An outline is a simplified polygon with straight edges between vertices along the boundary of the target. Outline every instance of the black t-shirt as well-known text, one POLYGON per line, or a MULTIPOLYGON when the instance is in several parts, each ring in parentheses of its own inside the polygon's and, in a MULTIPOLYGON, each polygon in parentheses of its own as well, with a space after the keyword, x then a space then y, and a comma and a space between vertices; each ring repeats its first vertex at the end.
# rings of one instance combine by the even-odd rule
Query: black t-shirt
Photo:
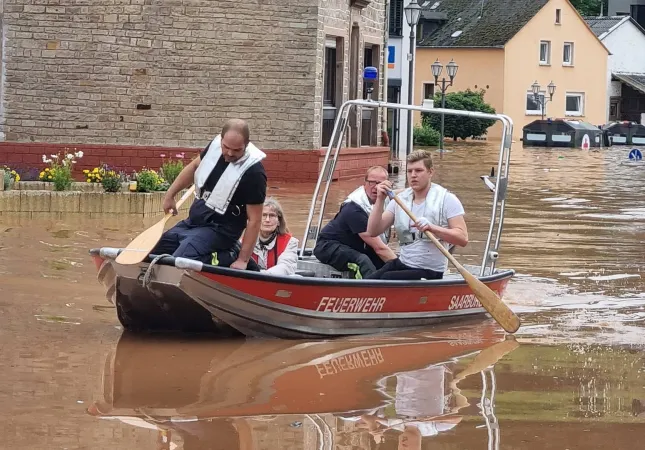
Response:
MULTIPOLYGON (((194 201, 189 212, 191 223, 198 225, 216 224, 228 232, 233 239, 239 239, 247 223, 247 216, 246 205, 252 205, 263 204, 266 198, 267 178, 265 170, 260 161, 247 169, 243 175, 224 215, 219 214, 207 206, 205 200, 199 199, 194 201)), ((221 156, 201 191, 211 191, 219 180, 229 163, 221 156)), ((200 154, 202 160, 209 149, 210 144, 200 154)))
POLYGON ((372 259, 380 260, 372 248, 363 241, 359 235, 367 230, 368 216, 366 212, 353 202, 349 202, 342 205, 341 208, 334 218, 322 229, 319 235, 319 239, 336 241, 348 246, 355 250, 365 254, 372 259))

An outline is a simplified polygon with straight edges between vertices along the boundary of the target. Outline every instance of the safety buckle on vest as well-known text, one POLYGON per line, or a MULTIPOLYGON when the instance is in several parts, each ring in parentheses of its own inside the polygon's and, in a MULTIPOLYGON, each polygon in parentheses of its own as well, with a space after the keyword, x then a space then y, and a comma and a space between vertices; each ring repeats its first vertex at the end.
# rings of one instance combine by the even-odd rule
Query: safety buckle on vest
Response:
POLYGON ((204 201, 208 200, 209 196, 210 198, 211 193, 210 191, 207 191, 203 192, 203 193, 201 197, 204 201))

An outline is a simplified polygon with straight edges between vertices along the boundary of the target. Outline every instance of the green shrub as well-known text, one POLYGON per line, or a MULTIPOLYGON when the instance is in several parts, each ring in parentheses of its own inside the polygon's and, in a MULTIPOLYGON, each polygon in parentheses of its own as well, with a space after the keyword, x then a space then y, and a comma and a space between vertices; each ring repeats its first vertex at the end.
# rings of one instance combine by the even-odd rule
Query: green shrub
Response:
POLYGON ((413 140, 415 146, 438 146, 440 141, 440 132, 426 125, 419 127, 415 127, 413 134, 414 138, 413 140))

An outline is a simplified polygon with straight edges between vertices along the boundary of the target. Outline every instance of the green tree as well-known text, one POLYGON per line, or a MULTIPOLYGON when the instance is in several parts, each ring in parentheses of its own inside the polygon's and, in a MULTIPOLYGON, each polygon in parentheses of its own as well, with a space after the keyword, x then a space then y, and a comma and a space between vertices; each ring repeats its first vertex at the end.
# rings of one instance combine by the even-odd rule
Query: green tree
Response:
POLYGON ((604 15, 607 15, 608 7, 608 0, 570 0, 572 4, 578 11, 581 15, 586 16, 599 16, 601 12, 601 5, 605 6, 603 7, 604 15))
MULTIPOLYGON (((488 129, 496 122, 494 120, 476 119, 461 116, 449 115, 445 115, 445 137, 450 137, 456 140, 460 138, 463 140, 470 137, 476 137, 486 134, 488 129)), ((484 101, 485 90, 473 91, 469 89, 465 91, 455 92, 446 94, 445 103, 445 107, 449 109, 473 111, 495 114, 495 109, 484 101)), ((422 113, 422 119, 425 126, 428 126, 436 130, 440 130, 441 115, 434 113, 422 113)), ((435 95, 434 103, 437 108, 441 105, 441 93, 435 95)))

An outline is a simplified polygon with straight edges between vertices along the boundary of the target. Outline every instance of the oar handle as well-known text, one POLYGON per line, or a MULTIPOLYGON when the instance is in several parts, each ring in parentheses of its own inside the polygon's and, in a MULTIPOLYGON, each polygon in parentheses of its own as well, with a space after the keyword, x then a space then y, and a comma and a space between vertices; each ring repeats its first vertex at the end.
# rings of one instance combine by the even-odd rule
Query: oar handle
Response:
POLYGON ((182 204, 193 194, 195 189, 195 185, 193 184, 182 196, 176 204, 177 208, 181 207, 182 204))
MULTIPOLYGON (((193 184, 182 196, 176 203, 176 211, 174 211, 178 214, 179 213, 179 209, 186 200, 194 193, 195 189, 195 185, 193 184)), ((162 220, 166 220, 173 216, 173 212, 171 211, 166 214, 162 220)))

